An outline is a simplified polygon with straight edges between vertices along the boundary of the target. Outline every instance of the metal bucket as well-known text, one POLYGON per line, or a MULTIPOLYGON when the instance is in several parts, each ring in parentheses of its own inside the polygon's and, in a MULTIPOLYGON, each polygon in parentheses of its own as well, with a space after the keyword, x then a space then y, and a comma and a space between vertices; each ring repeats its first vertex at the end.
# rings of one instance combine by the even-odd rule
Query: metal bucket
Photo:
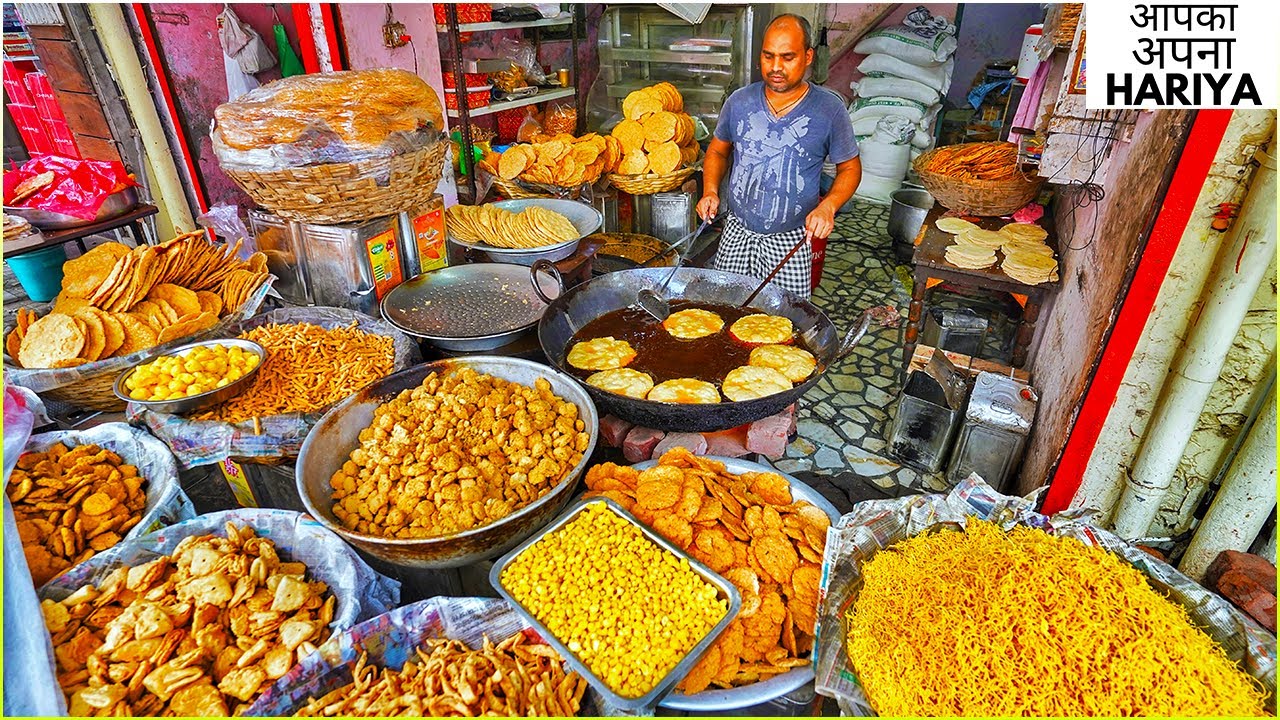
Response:
POLYGON ((926 216, 934 204, 934 198, 927 190, 904 188, 891 193, 891 206, 888 223, 888 232, 893 242, 895 254, 905 261, 911 258, 914 248, 914 241, 923 225, 926 216))

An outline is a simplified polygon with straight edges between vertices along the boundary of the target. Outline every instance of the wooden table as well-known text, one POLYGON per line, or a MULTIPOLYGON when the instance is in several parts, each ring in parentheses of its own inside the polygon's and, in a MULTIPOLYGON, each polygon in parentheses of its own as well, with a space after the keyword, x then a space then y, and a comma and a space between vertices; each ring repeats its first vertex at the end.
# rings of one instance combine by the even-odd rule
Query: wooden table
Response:
MULTIPOLYGON (((134 210, 114 218, 77 227, 60 230, 41 231, 41 236, 30 235, 3 242, 3 256, 12 257, 60 245, 74 241, 80 241, 87 237, 100 233, 114 230, 128 226, 137 244, 145 243, 147 238, 141 221, 148 217, 158 214, 158 207, 148 204, 140 204, 134 210)), ((81 245, 82 252, 86 249, 81 245)))
MULTIPOLYGON (((912 299, 905 334, 903 367, 909 367, 916 347, 923 316, 923 307, 928 291, 928 280, 936 279, 955 285, 983 290, 1023 295, 1027 298, 1016 335, 1011 361, 1013 368, 1023 368, 1027 360, 1027 350, 1034 336, 1036 322, 1044 300, 1058 289, 1060 281, 1052 281, 1036 285, 1028 285, 1008 276, 999 268, 1004 254, 997 251, 998 261, 986 269, 963 269, 950 264, 945 260, 945 251, 955 237, 936 228, 935 222, 948 211, 940 205, 936 205, 928 214, 917 237, 913 260, 915 267, 912 299)), ((1050 216, 1046 215, 1036 222, 1048 232, 1046 242, 1058 254, 1057 235, 1050 216)), ((976 218, 965 216, 971 221, 987 230, 996 230, 1011 221, 1001 218, 976 218)))

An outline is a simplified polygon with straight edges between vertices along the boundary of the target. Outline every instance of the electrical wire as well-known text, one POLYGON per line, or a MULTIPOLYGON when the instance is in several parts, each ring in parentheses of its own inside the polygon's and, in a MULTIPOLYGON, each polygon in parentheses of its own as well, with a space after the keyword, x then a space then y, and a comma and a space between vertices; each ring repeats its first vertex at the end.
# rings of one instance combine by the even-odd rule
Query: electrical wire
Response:
MULTIPOLYGON (((1122 110, 1110 119, 1105 111, 1097 112, 1093 118, 1084 121, 1093 123, 1092 129, 1082 126, 1072 158, 1080 157, 1087 141, 1092 139, 1094 147, 1093 156, 1083 162, 1091 169, 1084 180, 1070 179, 1060 192, 1071 208, 1069 230, 1059 234, 1064 238, 1073 237, 1079 220, 1079 213, 1090 206, 1094 209, 1089 238, 1083 245, 1078 246, 1067 244, 1066 249, 1081 250, 1088 248, 1096 239, 1098 228, 1098 205, 1106 196, 1105 189, 1095 181, 1119 137, 1120 128, 1128 123, 1128 111, 1122 110), (1103 135, 1103 128, 1108 125, 1109 129, 1103 135)), ((1069 163, 1065 163, 1045 181, 1052 182, 1067 169, 1069 163)))

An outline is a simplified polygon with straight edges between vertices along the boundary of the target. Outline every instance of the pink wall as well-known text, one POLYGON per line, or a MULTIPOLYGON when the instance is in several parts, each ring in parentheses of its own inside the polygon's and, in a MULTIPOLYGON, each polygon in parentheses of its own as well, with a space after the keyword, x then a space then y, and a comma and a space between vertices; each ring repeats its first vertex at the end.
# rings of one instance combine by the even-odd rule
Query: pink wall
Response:
MULTIPOLYGON (((223 7, 219 4, 177 3, 155 3, 146 5, 146 11, 152 22, 160 56, 168 73, 182 130, 195 157, 196 168, 210 205, 231 204, 252 207, 251 200, 219 168, 208 136, 214 109, 228 99, 223 60, 216 19, 223 7)), ((266 4, 234 4, 236 14, 262 36, 270 49, 275 50, 271 6, 266 4)), ((280 19, 296 52, 297 32, 286 4, 280 4, 280 19)), ((259 74, 258 79, 263 83, 281 77, 276 66, 259 74)))
MULTIPOLYGON (((852 95, 848 85, 862 76, 855 68, 867 56, 855 53, 851 50, 830 67, 828 81, 823 85, 836 91, 845 97, 851 99, 852 95)), ((879 9, 875 5, 859 3, 832 3, 828 10, 828 22, 846 22, 856 25, 858 19, 877 13, 879 9)), ((917 7, 919 3, 902 3, 876 27, 883 27, 901 24, 906 15, 917 7)), ((944 17, 954 22, 957 7, 957 3, 926 3, 922 4, 934 15, 944 17)))
MULTIPOLYGON (((443 104, 444 90, 440 57, 440 46, 435 24, 433 5, 428 3, 401 3, 392 5, 395 19, 404 24, 407 34, 413 39, 410 44, 394 49, 385 47, 381 29, 386 17, 386 7, 384 3, 368 4, 344 3, 339 5, 346 56, 350 69, 366 69, 380 67, 393 67, 415 72, 436 90, 443 104)), ((444 196, 447 205, 456 204, 456 188, 446 175, 436 190, 444 196)))

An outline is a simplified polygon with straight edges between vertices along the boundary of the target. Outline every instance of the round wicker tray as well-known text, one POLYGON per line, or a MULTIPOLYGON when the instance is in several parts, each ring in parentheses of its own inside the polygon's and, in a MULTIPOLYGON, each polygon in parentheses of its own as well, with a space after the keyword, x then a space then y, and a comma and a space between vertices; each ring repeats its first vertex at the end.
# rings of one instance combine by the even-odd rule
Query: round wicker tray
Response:
POLYGON ((422 206, 432 197, 442 173, 448 141, 442 140, 410 153, 349 163, 331 163, 263 172, 223 169, 257 204, 284 218, 318 224, 331 224, 357 221, 396 213, 422 206))
POLYGON ((608 179, 617 188, 632 195, 647 195, 674 190, 682 185, 697 169, 696 167, 687 167, 665 175, 633 175, 609 174, 608 179))
POLYGON ((939 203, 950 210, 980 216, 1002 216, 1011 214, 1024 206, 1035 198, 1044 182, 1042 178, 1028 178, 1019 173, 1006 180, 984 180, 956 178, 926 169, 929 161, 938 149, 921 154, 912 164, 921 182, 939 203))

